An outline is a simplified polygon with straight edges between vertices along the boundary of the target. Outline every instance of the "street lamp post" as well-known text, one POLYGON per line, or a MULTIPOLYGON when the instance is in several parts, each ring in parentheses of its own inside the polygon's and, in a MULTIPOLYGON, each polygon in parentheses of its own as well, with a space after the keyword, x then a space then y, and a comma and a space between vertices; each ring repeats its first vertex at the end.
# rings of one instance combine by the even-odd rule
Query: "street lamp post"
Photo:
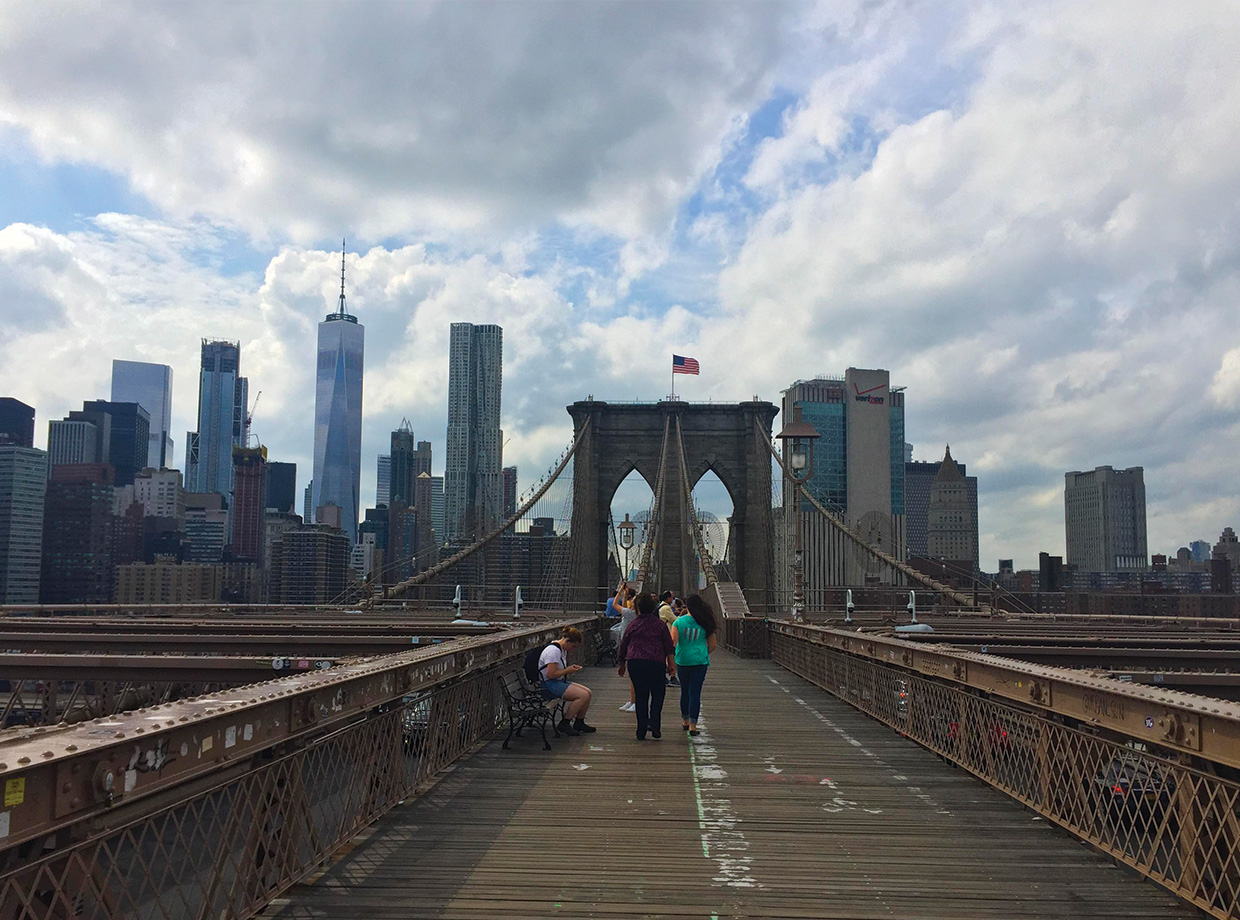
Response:
POLYGON ((792 608, 792 618, 797 621, 803 620, 804 602, 804 582, 801 492, 804 485, 813 475, 813 443, 820 435, 812 425, 802 420, 802 408, 796 405, 793 410, 793 418, 777 436, 783 445, 784 468, 787 477, 793 485, 793 499, 792 506, 795 524, 794 577, 794 592, 792 608))
POLYGON ((617 525, 619 533, 619 545, 624 551, 625 568, 623 580, 627 581, 630 575, 629 562, 629 552, 635 544, 635 536, 636 524, 630 520, 627 512, 624 521, 617 525))

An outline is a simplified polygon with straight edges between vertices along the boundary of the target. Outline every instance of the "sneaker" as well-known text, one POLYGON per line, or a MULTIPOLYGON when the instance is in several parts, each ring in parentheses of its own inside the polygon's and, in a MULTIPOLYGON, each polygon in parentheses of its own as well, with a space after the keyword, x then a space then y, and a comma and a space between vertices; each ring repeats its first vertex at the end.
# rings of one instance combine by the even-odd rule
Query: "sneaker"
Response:
POLYGON ((587 724, 582 720, 578 719, 573 723, 573 727, 576 732, 580 734, 593 733, 597 731, 596 727, 587 724))
POLYGON ((661 739, 661 731, 652 729, 650 732, 651 736, 655 739, 661 739))
POLYGON ((572 724, 565 719, 562 719, 557 726, 557 730, 562 734, 570 736, 576 736, 581 733, 575 729, 572 724))
POLYGON ((681 685, 679 680, 675 677, 669 679, 668 684, 669 686, 680 687, 681 685))
POLYGON ((636 707, 634 702, 627 702, 620 707, 620 710, 626 712, 635 712, 636 707))

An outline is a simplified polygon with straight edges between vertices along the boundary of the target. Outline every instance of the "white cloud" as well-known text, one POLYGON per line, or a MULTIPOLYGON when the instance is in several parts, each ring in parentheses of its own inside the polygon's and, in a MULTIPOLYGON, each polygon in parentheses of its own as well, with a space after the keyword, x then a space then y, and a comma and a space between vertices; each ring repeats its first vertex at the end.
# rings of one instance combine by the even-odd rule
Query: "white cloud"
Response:
POLYGON ((105 391, 111 357, 141 357, 175 365, 178 451, 194 407, 199 336, 239 337, 252 390, 264 390, 255 426, 276 455, 309 467, 314 326, 335 302, 339 254, 306 247, 336 227, 386 242, 349 257, 349 304, 368 329, 364 498, 387 432, 406 415, 443 457, 448 324, 462 319, 504 325, 506 457, 540 472, 569 438, 564 404, 585 396, 652 399, 666 392, 670 351, 697 356, 704 375, 679 383, 690 398, 773 398, 794 379, 853 366, 886 366, 907 389, 909 435, 922 459, 939 456, 944 442, 981 477, 983 562, 1062 549, 1062 472, 1102 464, 1146 466, 1152 551, 1171 550, 1240 518, 1234 458, 1240 431, 1240 216, 1240 157, 1233 145, 1240 128, 1240 24, 1228 3, 967 4, 929 10, 894 2, 785 8, 762 5, 500 5, 482 22, 471 5, 366 6, 367 16, 334 6, 209 8, 112 6, 57 15, 19 4, 0 26, 0 115, 48 159, 92 163, 121 174, 169 216, 102 215, 80 232, 56 233, 27 222, 0 229, 0 316, 12 335, 0 344, 0 390, 38 404, 41 422, 105 391), (259 273, 230 274, 228 254, 238 230, 282 242, 259 273), (745 131, 773 86, 795 97, 773 136, 755 145, 745 131))
MULTIPOLYGON (((956 24, 953 52, 974 62, 979 76, 967 94, 949 94, 934 111, 881 125, 873 161, 815 179, 814 167, 830 163, 852 119, 868 120, 907 62, 882 54, 827 73, 756 159, 748 181, 777 194, 720 280, 722 306, 744 334, 750 378, 772 380, 780 367, 886 366, 908 389, 910 439, 936 445, 949 440, 962 460, 982 459, 983 558, 1062 548, 1062 505, 1045 497, 1060 493, 1063 470, 1107 463, 1146 466, 1153 550, 1193 538, 1170 529, 1193 519, 1202 531, 1219 529, 1223 520, 1160 515, 1171 506, 1218 507, 1200 501, 1192 476, 1172 473, 1185 454, 1235 455, 1234 428, 1201 398, 1204 392, 1231 409, 1235 359, 1222 357, 1240 341, 1233 308, 1240 290, 1240 226, 1233 204, 1240 193, 1240 160, 1233 147, 1240 119, 1239 25, 1227 4, 1194 4, 1192 14, 1155 5, 1039 3, 997 23, 992 4, 956 24)), ((1234 480, 1225 486, 1232 519, 1240 512, 1240 493, 1234 480)), ((917 91, 906 86, 901 111, 917 91)))
POLYGON ((0 122, 20 127, 43 157, 101 166, 127 177, 135 189, 178 219, 200 214, 243 227, 256 236, 315 242, 345 226, 371 240, 396 234, 464 231, 502 236, 511 227, 554 220, 597 225, 626 238, 664 229, 683 194, 710 168, 732 123, 762 99, 785 38, 786 5, 769 3, 549 4, 247 4, 222 10, 215 5, 113 3, 47 9, 42 3, 9 6, 0 30, 0 122))

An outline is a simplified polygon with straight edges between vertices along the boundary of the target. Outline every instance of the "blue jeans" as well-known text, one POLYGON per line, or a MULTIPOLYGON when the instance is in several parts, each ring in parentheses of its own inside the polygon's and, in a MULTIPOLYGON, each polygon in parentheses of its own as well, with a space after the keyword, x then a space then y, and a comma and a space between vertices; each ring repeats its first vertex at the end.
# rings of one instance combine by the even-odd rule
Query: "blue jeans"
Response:
POLYGON ((709 664, 678 666, 677 670, 681 685, 680 704, 682 719, 696 723, 700 714, 701 693, 709 664))

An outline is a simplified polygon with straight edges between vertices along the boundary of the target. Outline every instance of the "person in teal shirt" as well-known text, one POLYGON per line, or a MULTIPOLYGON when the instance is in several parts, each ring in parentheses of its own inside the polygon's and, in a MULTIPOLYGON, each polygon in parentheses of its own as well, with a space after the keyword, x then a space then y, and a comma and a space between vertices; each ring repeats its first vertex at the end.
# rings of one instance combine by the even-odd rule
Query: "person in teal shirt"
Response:
POLYGON ((671 626, 671 635, 675 648, 675 662, 681 685, 680 702, 683 726, 693 737, 699 734, 697 724, 700 714, 701 693, 712 653, 716 646, 717 625, 713 610, 699 595, 692 595, 685 601, 689 612, 677 618, 671 626))

